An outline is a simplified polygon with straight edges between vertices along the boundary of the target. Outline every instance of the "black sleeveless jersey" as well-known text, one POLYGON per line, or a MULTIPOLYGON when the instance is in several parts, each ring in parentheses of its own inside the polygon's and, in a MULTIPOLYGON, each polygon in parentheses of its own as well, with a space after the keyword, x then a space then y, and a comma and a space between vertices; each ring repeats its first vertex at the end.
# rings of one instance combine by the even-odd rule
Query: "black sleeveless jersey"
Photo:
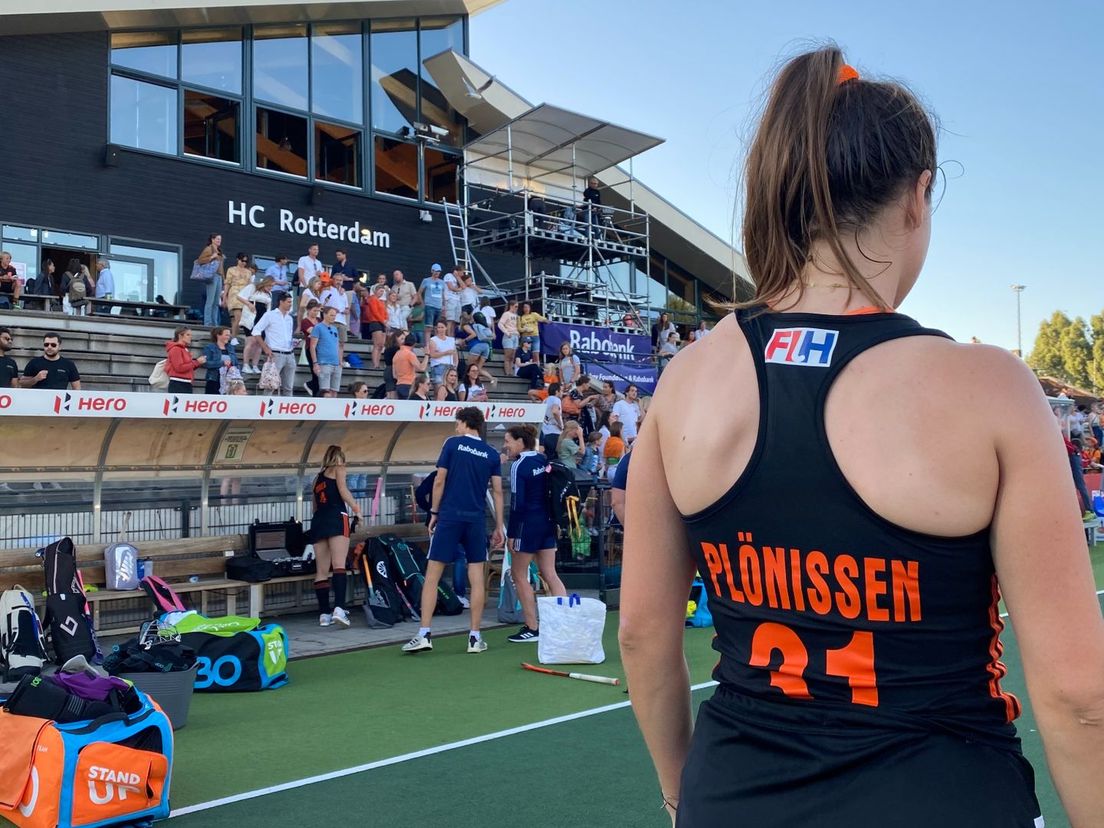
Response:
POLYGON ((340 493, 336 480, 325 476, 322 471, 317 475, 313 488, 313 504, 315 513, 332 511, 339 512, 344 511, 345 505, 340 493))
POLYGON ((996 746, 1019 750, 1011 722, 1020 714, 1019 700, 1002 690, 999 595, 990 548, 989 529, 967 537, 936 537, 900 527, 875 514, 848 483, 828 446, 823 407, 834 380, 853 358, 881 342, 917 335, 945 336, 895 312, 848 316, 741 311, 737 316, 754 358, 759 387, 760 413, 757 442, 745 471, 727 493, 711 507, 684 519, 692 551, 705 583, 716 628, 714 647, 721 655, 713 677, 759 716, 800 706, 802 715, 819 715, 822 721, 908 723, 908 727, 963 735, 996 746))

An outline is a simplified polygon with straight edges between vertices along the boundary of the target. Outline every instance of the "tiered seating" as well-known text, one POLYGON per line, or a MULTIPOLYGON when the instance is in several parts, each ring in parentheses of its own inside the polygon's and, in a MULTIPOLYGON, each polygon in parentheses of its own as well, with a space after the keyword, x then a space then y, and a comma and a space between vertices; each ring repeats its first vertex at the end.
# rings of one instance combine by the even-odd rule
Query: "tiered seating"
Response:
MULTIPOLYGON (((0 326, 8 326, 14 333, 15 347, 11 353, 22 368, 31 357, 41 354, 41 336, 46 331, 57 331, 62 335, 62 353, 76 362, 82 377, 82 388, 89 390, 122 391, 149 391, 148 377, 155 363, 165 356, 164 343, 170 339, 177 322, 105 317, 72 317, 57 313, 25 311, 0 311, 0 326)), ((494 352, 487 368, 499 381, 493 399, 525 400, 527 384, 524 380, 503 376, 502 352, 494 352)), ((373 388, 383 381, 382 370, 368 369, 344 369, 342 382, 346 386, 360 379, 373 388)), ((360 356, 366 366, 371 363, 371 344, 362 340, 350 339, 347 350, 360 356)), ((198 355, 209 340, 209 329, 193 324, 193 351, 198 355)), ((295 394, 304 395, 303 383, 309 379, 308 369, 302 365, 297 372, 295 394)), ((251 392, 255 392, 257 376, 248 374, 244 378, 251 392)), ((203 369, 197 372, 196 391, 203 392, 203 369)))

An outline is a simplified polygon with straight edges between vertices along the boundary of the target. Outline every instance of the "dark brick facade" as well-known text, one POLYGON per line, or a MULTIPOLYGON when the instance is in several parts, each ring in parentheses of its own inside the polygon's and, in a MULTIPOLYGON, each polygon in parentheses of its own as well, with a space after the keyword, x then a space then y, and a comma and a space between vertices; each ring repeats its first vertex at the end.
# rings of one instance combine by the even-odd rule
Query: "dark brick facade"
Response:
MULTIPOLYGON (((108 128, 108 35, 102 32, 25 37, 0 37, 0 96, 6 102, 0 122, 0 220, 79 232, 182 245, 185 272, 211 233, 222 232, 228 258, 238 251, 260 254, 286 253, 295 261, 313 240, 320 244, 322 261, 331 262, 334 248, 345 247, 356 266, 376 272, 400 269, 418 281, 435 261, 451 266, 451 248, 443 213, 434 210, 432 224, 419 221, 419 207, 326 188, 312 205, 312 185, 190 161, 121 149, 117 166, 104 165, 108 128), (301 218, 318 217, 337 225, 358 223, 389 235, 389 247, 372 247, 280 231, 280 208, 301 218), (229 222, 228 203, 262 206, 265 229, 229 222)), ((517 256, 479 256, 492 275, 516 273, 523 265, 517 256)), ((182 302, 200 305, 200 285, 188 281, 184 273, 182 302)))

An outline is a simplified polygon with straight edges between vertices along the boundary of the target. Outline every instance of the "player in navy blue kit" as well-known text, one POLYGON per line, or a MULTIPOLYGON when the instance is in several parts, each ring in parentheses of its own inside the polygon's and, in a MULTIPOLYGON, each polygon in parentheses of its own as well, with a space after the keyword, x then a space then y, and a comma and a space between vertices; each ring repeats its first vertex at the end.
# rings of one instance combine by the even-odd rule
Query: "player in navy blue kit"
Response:
POLYGON ((525 622, 519 631, 506 639, 512 643, 539 642, 539 631, 535 596, 528 576, 531 562, 536 558, 538 569, 552 596, 566 596, 567 592, 555 569, 555 559, 557 542, 556 528, 548 511, 546 476, 548 458, 536 449, 537 431, 532 425, 515 425, 507 429, 504 443, 508 456, 516 458, 511 468, 511 510, 507 533, 511 555, 511 570, 516 591, 523 610, 525 622))
POLYGON ((486 512, 485 498, 487 487, 491 485, 496 524, 491 543, 498 547, 504 540, 501 465, 498 451, 482 439, 485 422, 482 412, 476 407, 463 407, 457 413, 457 435, 446 440, 438 459, 433 491, 429 530, 431 534, 427 569, 421 603, 421 625, 418 634, 401 649, 409 653, 432 650, 431 624, 436 602, 438 585, 446 566, 452 564, 462 549, 467 558, 470 589, 471 625, 467 653, 482 653, 488 648, 480 633, 480 624, 485 601, 484 563, 487 557, 486 512))
POLYGON ((627 496, 619 638, 636 716, 655 764, 663 803, 679 828, 845 826, 1024 828, 1043 825, 1032 773, 1013 726, 1021 703, 1003 687, 1001 596, 1006 600, 1052 777, 1073 826, 1099 825, 1104 814, 1104 628, 1062 442, 1038 382, 1022 361, 1000 348, 956 342, 895 312, 918 279, 929 246, 936 147, 932 118, 901 84, 863 79, 833 47, 798 56, 780 69, 746 161, 743 245, 756 295, 668 365, 632 455, 627 496), (695 569, 704 580, 716 629, 717 689, 692 723, 688 672, 683 652, 686 600, 695 569))

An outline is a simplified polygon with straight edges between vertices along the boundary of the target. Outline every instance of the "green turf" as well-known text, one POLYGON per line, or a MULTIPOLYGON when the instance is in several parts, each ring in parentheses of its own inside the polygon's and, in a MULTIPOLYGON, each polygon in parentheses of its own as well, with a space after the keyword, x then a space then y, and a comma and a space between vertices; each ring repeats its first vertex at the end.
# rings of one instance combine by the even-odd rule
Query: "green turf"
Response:
MULTIPOLYGON (((520 670, 521 660, 536 661, 536 646, 511 644, 504 640, 513 630, 490 630, 486 654, 466 655, 463 635, 437 639, 433 653, 402 654, 397 646, 291 662, 291 684, 276 691, 244 694, 195 694, 187 726, 177 734, 172 800, 174 808, 330 771, 626 700, 623 688, 551 677, 520 670)), ((694 682, 706 681, 717 657, 710 648, 711 628, 687 632, 687 651, 694 682)), ((617 616, 611 613, 606 628, 606 662, 587 671, 624 678, 616 640, 617 616)))

